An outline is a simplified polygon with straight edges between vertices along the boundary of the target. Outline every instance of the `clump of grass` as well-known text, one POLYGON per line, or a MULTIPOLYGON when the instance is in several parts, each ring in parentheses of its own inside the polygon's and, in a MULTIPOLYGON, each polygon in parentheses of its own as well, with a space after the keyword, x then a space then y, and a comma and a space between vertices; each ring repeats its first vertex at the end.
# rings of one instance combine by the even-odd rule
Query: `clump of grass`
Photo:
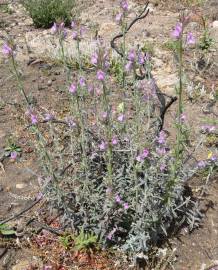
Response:
POLYGON ((67 25, 69 25, 72 18, 72 11, 75 6, 75 1, 73 0, 61 0, 63 1, 57 0, 23 0, 22 2, 27 11, 32 19, 35 26, 35 27, 40 28, 40 27, 45 28, 49 28, 55 21, 59 21, 59 20, 63 22, 67 25))

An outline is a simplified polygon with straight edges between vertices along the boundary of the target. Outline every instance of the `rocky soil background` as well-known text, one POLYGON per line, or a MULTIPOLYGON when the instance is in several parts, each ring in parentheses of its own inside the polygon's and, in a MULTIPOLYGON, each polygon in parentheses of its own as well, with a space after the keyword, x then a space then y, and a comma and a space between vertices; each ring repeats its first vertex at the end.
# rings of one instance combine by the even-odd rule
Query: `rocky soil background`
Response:
MULTIPOLYGON (((189 28, 200 38, 202 31, 202 27, 198 20, 202 15, 207 18, 209 32, 214 41, 214 45, 209 55, 212 64, 202 70, 196 69, 197 59, 191 50, 186 57, 186 61, 192 68, 189 74, 189 81, 206 88, 204 96, 192 103, 186 97, 185 106, 189 123, 193 130, 193 138, 204 121, 205 117, 212 119, 217 119, 218 111, 217 104, 213 107, 212 111, 208 110, 211 92, 218 88, 218 0, 207 0, 202 5, 186 4, 182 1, 156 1, 150 3, 150 13, 148 17, 134 26, 128 34, 128 44, 132 46, 143 45, 148 49, 153 57, 153 74, 161 90, 167 94, 174 94, 174 87, 177 82, 177 77, 174 54, 169 48, 171 38, 170 33, 177 21, 181 10, 190 10, 194 19, 189 28)), ((12 215, 22 209, 36 197, 39 189, 37 178, 40 173, 31 141, 31 134, 28 139, 22 124, 24 120, 19 118, 20 107, 16 105, 19 101, 14 80, 10 75, 8 67, 0 57, 0 185, 0 220, 12 215), (22 154, 17 162, 9 159, 3 159, 4 149, 11 136, 22 149, 22 154)), ((64 84, 57 48, 57 40, 51 35, 50 30, 35 29, 32 22, 21 5, 15 0, 6 7, 0 2, 0 37, 3 41, 8 34, 19 44, 17 57, 25 75, 25 86, 32 95, 36 97, 38 102, 51 110, 57 110, 64 114, 64 98, 60 95, 61 91, 60 86, 64 84)), ((162 249, 163 257, 166 256, 172 264, 171 269, 186 270, 211 269, 206 267, 218 264, 218 198, 217 194, 218 182, 217 175, 210 182, 202 206, 205 216, 200 228, 190 234, 184 229, 177 239, 173 238, 170 244, 171 248, 162 249)), ((110 46, 110 41, 117 32, 117 25, 113 21, 113 17, 119 5, 119 1, 108 0, 94 1, 81 2, 81 20, 87 26, 86 39, 81 45, 81 49, 88 58, 96 47, 96 35, 103 37, 106 46, 110 46)), ((20 232, 13 240, 6 243, 0 239, 0 269, 24 270, 32 264, 42 269, 43 261, 41 256, 36 251, 28 250, 24 242, 32 235, 26 230, 25 223, 34 215, 39 216, 39 208, 44 206, 39 205, 19 219, 13 220, 9 224, 20 232)), ((144 1, 129 1, 132 12, 129 19, 135 17, 135 11, 140 10, 143 6, 144 1)), ((67 41, 68 55, 73 59, 75 55, 75 46, 70 36, 67 41)), ((203 185, 205 180, 202 176, 190 183, 194 192, 203 185)), ((173 106, 168 112, 166 124, 166 129, 171 130, 169 126, 174 116, 173 106)), ((129 265, 109 267, 105 265, 95 269, 132 269, 129 265)), ((207 153, 217 147, 216 143, 198 154, 202 158, 207 157, 207 153)), ((65 269, 89 269, 71 266, 65 269)))

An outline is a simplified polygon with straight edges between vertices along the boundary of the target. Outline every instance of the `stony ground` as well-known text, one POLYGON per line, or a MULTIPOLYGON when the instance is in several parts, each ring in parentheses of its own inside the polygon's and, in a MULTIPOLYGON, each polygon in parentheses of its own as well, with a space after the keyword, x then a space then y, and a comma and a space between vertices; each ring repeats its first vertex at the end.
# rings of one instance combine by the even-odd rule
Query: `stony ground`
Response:
MULTIPOLYGON (((170 31, 178 19, 180 9, 190 9, 193 15, 193 23, 189 26, 200 38, 202 27, 198 20, 202 15, 207 17, 208 27, 211 35, 215 41, 214 47, 208 56, 213 61, 211 65, 200 70, 196 68, 198 59, 193 50, 188 51, 185 59, 189 73, 189 80, 205 87, 206 93, 192 102, 185 96, 185 107, 188 115, 189 123, 193 131, 192 137, 194 138, 197 131, 206 118, 216 119, 218 114, 217 103, 209 112, 207 108, 210 103, 210 93, 218 86, 218 1, 206 1, 204 8, 196 5, 190 7, 179 2, 175 4, 171 1, 153 1, 150 6, 150 15, 143 21, 135 25, 128 34, 128 40, 131 46, 139 44, 146 46, 153 56, 153 73, 161 90, 170 95, 174 93, 174 86, 177 81, 177 75, 175 71, 175 59, 173 53, 169 48, 170 40, 170 31)), ((31 134, 27 136, 27 132, 23 127, 24 120, 20 118, 19 96, 16 90, 16 84, 10 74, 7 64, 1 58, 0 69, 0 159, 3 155, 4 149, 10 137, 23 149, 22 154, 18 161, 12 161, 7 158, 0 160, 0 221, 24 208, 27 204, 32 202, 38 192, 38 185, 37 178, 40 174, 31 140, 31 134)), ((35 29, 30 18, 26 14, 21 6, 15 2, 11 6, 11 12, 6 11, 0 6, 0 36, 3 40, 9 34, 19 45, 17 57, 25 75, 25 87, 31 95, 35 97, 40 105, 52 110, 64 113, 64 97, 61 93, 61 87, 64 83, 61 67, 57 66, 58 60, 57 42, 48 30, 35 29)), ((172 239, 170 246, 162 251, 168 253, 173 266, 168 269, 189 270, 204 269, 218 260, 218 198, 217 194, 218 182, 217 175, 211 179, 202 204, 202 210, 205 214, 201 227, 190 234, 184 229, 177 238, 172 239)), ((112 20, 113 14, 117 9, 119 1, 107 0, 86 2, 80 17, 89 30, 86 34, 86 40, 81 47, 88 57, 95 48, 96 44, 94 37, 96 33, 102 37, 107 45, 112 38, 117 32, 117 26, 112 20)), ((32 263, 38 265, 37 269, 41 269, 42 257, 34 250, 28 250, 23 240, 28 241, 25 235, 30 236, 24 225, 33 216, 39 216, 39 208, 44 205, 38 205, 29 212, 22 218, 11 221, 10 225, 20 229, 21 234, 10 242, 0 241, 0 269, 24 270, 32 263)), ((189 184, 195 193, 204 184, 205 178, 200 176, 189 184)), ((174 106, 168 113, 165 129, 173 132, 170 127, 174 114, 174 106)), ((209 147, 205 146, 204 150, 196 154, 205 159, 209 150, 216 151, 217 143, 209 147)), ((69 57, 75 57, 75 47, 70 37, 67 42, 69 57)), ((144 1, 131 1, 131 8, 138 11, 141 7, 144 1)), ((110 266, 105 266, 91 269, 127 269, 127 266, 110 266)), ((132 12, 129 19, 136 15, 132 12)), ((68 267, 67 269, 80 269, 68 267)))

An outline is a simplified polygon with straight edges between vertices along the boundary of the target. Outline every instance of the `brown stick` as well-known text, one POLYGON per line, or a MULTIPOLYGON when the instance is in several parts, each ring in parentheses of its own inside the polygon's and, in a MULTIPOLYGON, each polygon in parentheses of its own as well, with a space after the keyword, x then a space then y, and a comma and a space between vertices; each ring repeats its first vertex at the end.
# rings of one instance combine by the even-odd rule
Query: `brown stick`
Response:
POLYGON ((4 221, 0 221, 0 226, 12 220, 17 218, 31 209, 37 204, 41 201, 42 198, 38 198, 40 199, 37 199, 29 205, 27 206, 22 210, 16 214, 15 214, 12 216, 8 218, 3 220, 4 221))

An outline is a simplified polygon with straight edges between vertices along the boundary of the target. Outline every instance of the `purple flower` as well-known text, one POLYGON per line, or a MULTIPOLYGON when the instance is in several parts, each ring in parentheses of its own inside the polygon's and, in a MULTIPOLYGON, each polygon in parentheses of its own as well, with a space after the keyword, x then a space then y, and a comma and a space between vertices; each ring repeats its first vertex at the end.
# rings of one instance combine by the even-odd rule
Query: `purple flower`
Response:
POLYGON ((115 228, 108 234, 107 238, 108 240, 112 240, 112 238, 117 229, 115 228))
POLYGON ((121 203, 121 197, 118 195, 115 196, 115 200, 117 203, 121 203))
POLYGON ((76 124, 72 118, 68 118, 67 120, 66 118, 66 121, 69 127, 72 128, 76 127, 76 124))
POLYGON ((98 54, 96 52, 92 55, 91 59, 91 63, 94 65, 97 65, 98 61, 98 54))
POLYGON ((187 35, 187 37, 186 41, 188 45, 192 45, 196 43, 196 39, 195 38, 191 32, 190 31, 187 35))
POLYGON ((86 86, 85 79, 84 77, 80 77, 79 82, 81 87, 85 87, 86 86))
POLYGON ((10 153, 10 157, 12 160, 16 160, 17 156, 18 155, 16 151, 14 151, 10 153))
POLYGON ((52 266, 45 266, 44 265, 43 270, 52 270, 52 266))
POLYGON ((128 11, 128 2, 126 0, 122 0, 120 4, 121 8, 125 11, 128 11))
POLYGON ((159 148, 156 148, 157 155, 158 154, 162 156, 166 154, 167 152, 165 147, 161 148, 157 147, 159 148))
POLYGON ((44 117, 45 122, 46 121, 49 121, 54 119, 54 116, 52 114, 46 113, 44 117))
POLYGON ((211 161, 215 162, 217 159, 218 158, 214 155, 212 155, 211 159, 210 157, 211 161))
POLYGON ((142 153, 141 156, 141 157, 145 159, 146 158, 147 158, 149 154, 149 150, 145 148, 142 153))
POLYGON ((109 194, 112 192, 112 188, 108 187, 106 190, 106 193, 109 194))
POLYGON ((187 117, 185 113, 184 113, 183 112, 180 116, 180 121, 184 123, 185 121, 186 123, 187 117))
POLYGON ((214 133, 212 132, 215 131, 216 127, 212 125, 213 126, 209 125, 205 125, 201 126, 201 128, 202 132, 206 133, 206 132, 210 133, 214 133))
POLYGON ((202 160, 200 161, 199 161, 197 165, 199 169, 200 168, 204 168, 206 166, 206 162, 202 160))
POLYGON ((128 203, 124 203, 123 206, 126 211, 129 207, 128 203))
POLYGON ((140 153, 137 157, 136 155, 136 160, 139 162, 141 162, 145 160, 141 157, 140 153))
POLYGON ((160 170, 161 172, 165 171, 166 167, 166 164, 161 164, 160 166, 160 170))
POLYGON ((166 140, 166 133, 163 131, 162 130, 159 134, 159 137, 156 139, 158 139, 158 143, 161 144, 165 144, 166 140))
POLYGON ((102 112, 101 115, 102 119, 105 120, 108 118, 108 112, 102 112))
POLYGON ((125 120, 125 115, 124 114, 120 114, 117 119, 119 122, 123 123, 125 120))
POLYGON ((43 193, 39 192, 38 194, 37 192, 36 199, 39 200, 43 198, 43 193))
POLYGON ((34 114, 32 114, 30 115, 31 119, 31 123, 34 125, 38 123, 38 120, 36 115, 34 114))
POLYGON ((112 141, 112 145, 117 145, 118 144, 118 140, 116 136, 113 137, 111 143, 112 141))
POLYGON ((142 162, 146 159, 144 158, 147 158, 149 154, 149 150, 145 148, 142 153, 139 154, 136 158, 136 159, 138 162, 142 162))
POLYGON ((179 39, 182 33, 183 27, 182 23, 180 22, 178 23, 177 23, 172 33, 172 37, 176 39, 179 39))
POLYGON ((94 91, 94 86, 92 85, 88 85, 88 88, 87 89, 90 94, 92 94, 94 91))
POLYGON ((126 72, 130 72, 133 66, 133 63, 130 61, 129 60, 125 66, 125 70, 126 72))
POLYGON ((143 65, 145 62, 145 56, 143 52, 140 52, 138 55, 138 61, 140 65, 143 65))
POLYGON ((76 84, 72 83, 70 86, 69 91, 70 93, 75 94, 77 92, 77 88, 76 84))
POLYGON ((3 44, 2 48, 2 52, 6 57, 7 55, 7 57, 12 55, 13 54, 13 50, 12 49, 9 45, 5 43, 6 44, 3 44))
POLYGON ((86 31, 86 28, 83 26, 81 26, 80 29, 80 37, 81 39, 84 35, 86 31))
POLYGON ((123 15, 122 13, 118 13, 115 17, 115 21, 118 23, 120 23, 122 19, 123 15))
POLYGON ((58 30, 57 24, 55 22, 51 28, 51 32, 52 34, 56 34, 58 30))
POLYGON ((72 38, 75 40, 79 39, 78 38, 78 32, 77 31, 73 31, 72 34, 72 38))
POLYGON ((135 60, 135 55, 136 57, 134 49, 133 50, 132 48, 128 54, 128 60, 132 62, 136 61, 135 60))
POLYGON ((101 141, 101 143, 99 145, 99 149, 102 151, 106 150, 107 146, 107 143, 105 141, 101 141))
POLYGON ((73 30, 76 26, 76 25, 75 21, 72 21, 71 23, 71 27, 73 30))
POLYGON ((100 81, 104 81, 105 79, 105 74, 102 70, 98 70, 97 73, 97 79, 100 81))

